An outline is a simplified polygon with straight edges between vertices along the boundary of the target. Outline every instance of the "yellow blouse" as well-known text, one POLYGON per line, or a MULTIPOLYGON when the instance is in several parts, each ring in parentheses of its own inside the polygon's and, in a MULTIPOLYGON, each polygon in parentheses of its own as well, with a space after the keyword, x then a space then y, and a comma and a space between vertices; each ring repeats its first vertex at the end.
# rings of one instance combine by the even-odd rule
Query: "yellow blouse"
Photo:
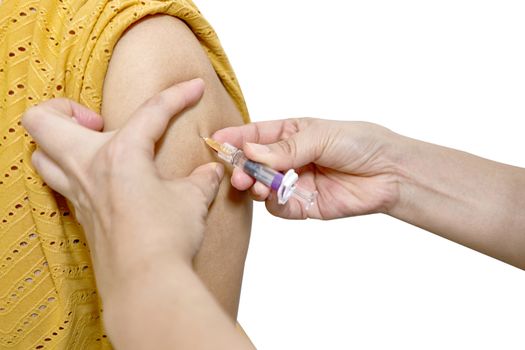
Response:
POLYGON ((63 96, 77 101, 99 112, 101 107, 102 87, 112 50, 125 29, 145 16, 160 13, 172 15, 185 21, 202 44, 223 84, 236 103, 247 122, 248 116, 241 92, 229 63, 213 30, 190 0, 4 0, 0 5, 0 349, 91 349, 111 347, 101 324, 101 306, 97 296, 88 248, 80 226, 71 215, 65 200, 44 184, 31 166, 30 157, 36 145, 21 126, 20 119, 24 111, 29 107, 50 98, 63 96))

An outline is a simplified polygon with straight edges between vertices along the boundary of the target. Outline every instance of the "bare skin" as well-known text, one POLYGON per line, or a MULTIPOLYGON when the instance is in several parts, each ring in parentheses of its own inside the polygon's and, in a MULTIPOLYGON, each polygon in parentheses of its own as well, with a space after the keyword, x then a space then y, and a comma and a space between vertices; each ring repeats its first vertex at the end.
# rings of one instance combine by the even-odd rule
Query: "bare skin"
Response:
MULTIPOLYGON (((223 169, 217 165, 200 166, 185 178, 164 178, 154 164, 154 143, 160 138, 173 115, 197 102, 203 91, 202 82, 194 81, 168 89, 139 108, 119 132, 99 133, 83 128, 100 129, 101 123, 93 113, 53 100, 28 111, 22 122, 43 150, 35 153, 33 163, 48 184, 72 201, 90 242, 97 279, 106 310, 105 319, 110 338, 116 346, 128 349, 167 348, 198 349, 254 349, 240 334, 191 268, 191 260, 202 242, 208 206, 216 194, 223 169), (41 130, 49 130, 49 124, 62 138, 41 130), (172 198, 192 198, 184 203, 172 198), (152 210, 150 206, 160 200, 161 204, 152 210), (136 270, 129 275, 130 261, 136 270), (148 119, 152 112, 157 116, 154 120, 148 119), (123 239, 129 242, 125 245, 117 244, 123 239), (75 117, 80 125, 68 118, 75 117), (166 275, 177 277, 165 280, 166 275), (89 164, 103 164, 94 168, 89 164), (144 331, 151 337, 143 338, 144 331), (148 289, 140 288, 146 282, 148 289)), ((520 214, 525 208, 525 170, 490 161, 461 152, 404 137, 378 125, 359 122, 340 122, 305 118, 257 123, 220 130, 212 137, 243 148, 248 157, 281 170, 298 167, 302 172, 301 186, 319 191, 319 199, 312 211, 305 211, 297 201, 280 207, 266 189, 260 188, 245 174, 236 171, 231 181, 240 190, 250 189, 255 198, 266 201, 267 208, 272 214, 291 219, 308 218, 329 219, 380 212, 425 228, 521 268, 525 268, 525 220, 520 214)))
MULTIPOLYGON (((191 108, 177 115, 171 122, 166 133, 158 143, 155 161, 161 174, 166 177, 186 176, 199 165, 215 160, 214 156, 206 147, 199 136, 206 136, 223 127, 243 124, 240 113, 219 80, 208 58, 197 39, 183 22, 170 16, 158 15, 140 21, 125 32, 114 49, 104 84, 102 111, 105 131, 115 130, 123 126, 138 107, 149 98, 175 83, 198 77, 206 81, 204 96, 191 108)), ((236 320, 245 259, 248 246, 251 223, 251 202, 246 195, 234 190, 228 182, 224 181, 208 217, 206 232, 202 247, 194 259, 195 270, 232 319, 236 320)))
POLYGON ((494 162, 463 152, 401 136, 375 124, 359 122, 343 122, 305 118, 256 123, 222 130, 214 134, 215 139, 228 142, 243 148, 248 158, 267 164, 279 170, 304 167, 301 180, 304 187, 319 191, 318 205, 306 213, 298 201, 282 207, 269 194, 268 189, 237 170, 232 177, 232 184, 241 191, 250 188, 254 199, 265 200, 268 210, 275 215, 286 218, 298 219, 307 217, 329 219, 373 213, 385 213, 525 270, 525 196, 525 169, 494 162))
POLYGON ((98 287, 105 311, 103 315, 109 338, 116 349, 252 349, 251 343, 235 328, 234 323, 193 270, 192 260, 204 241, 209 206, 217 197, 224 171, 222 164, 212 163, 200 166, 184 177, 164 177, 154 160, 155 145, 165 132, 169 122, 176 114, 198 103, 204 91, 204 84, 200 78, 168 88, 143 104, 134 112, 125 126, 117 131, 98 133, 103 124, 101 116, 73 102, 63 99, 53 99, 27 111, 23 118, 23 125, 37 141, 40 147, 33 155, 33 165, 51 187, 68 198, 73 205, 78 219, 85 231, 89 244, 98 287))

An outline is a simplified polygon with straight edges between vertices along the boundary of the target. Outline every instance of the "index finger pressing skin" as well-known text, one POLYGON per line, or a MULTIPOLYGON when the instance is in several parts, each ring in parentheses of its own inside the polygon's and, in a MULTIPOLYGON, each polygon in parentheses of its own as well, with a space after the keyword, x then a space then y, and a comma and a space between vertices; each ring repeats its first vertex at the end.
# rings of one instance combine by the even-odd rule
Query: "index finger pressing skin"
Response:
POLYGON ((299 131, 304 129, 309 119, 307 118, 300 118, 296 119, 286 119, 270 121, 266 121, 247 124, 242 126, 225 128, 213 133, 212 138, 220 142, 226 142, 238 148, 243 147, 243 145, 247 143, 270 144, 287 138, 299 131))

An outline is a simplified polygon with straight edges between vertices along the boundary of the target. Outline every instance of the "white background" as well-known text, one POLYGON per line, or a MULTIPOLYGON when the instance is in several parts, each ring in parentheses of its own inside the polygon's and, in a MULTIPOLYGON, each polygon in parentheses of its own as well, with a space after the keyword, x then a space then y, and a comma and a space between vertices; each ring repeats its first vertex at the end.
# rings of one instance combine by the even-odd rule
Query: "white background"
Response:
MULTIPOLYGON (((525 112, 525 5, 522 1, 448 1, 320 1, 290 0, 272 1, 196 0, 198 6, 217 31, 241 82, 252 118, 256 121, 293 116, 314 116, 335 119, 373 121, 409 136, 463 150, 488 158, 520 166, 525 166, 523 127, 525 112)), ((255 207, 251 245, 246 266, 239 320, 259 349, 525 349, 525 272, 389 217, 378 215, 325 222, 289 222, 270 216, 260 203, 255 207)))

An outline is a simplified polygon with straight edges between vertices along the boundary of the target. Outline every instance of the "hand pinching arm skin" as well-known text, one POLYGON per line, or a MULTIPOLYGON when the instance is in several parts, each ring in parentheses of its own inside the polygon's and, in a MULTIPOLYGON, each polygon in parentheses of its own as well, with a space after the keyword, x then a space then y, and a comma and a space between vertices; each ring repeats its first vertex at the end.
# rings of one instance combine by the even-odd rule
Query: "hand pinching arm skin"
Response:
POLYGON ((216 198, 224 172, 222 164, 212 163, 199 166, 186 176, 167 178, 161 175, 155 162, 155 145, 165 132, 173 117, 199 101, 204 91, 204 83, 200 78, 169 87, 141 105, 122 128, 109 132, 97 132, 81 126, 86 125, 98 129, 103 125, 93 113, 82 106, 65 103, 61 100, 50 100, 27 111, 23 119, 23 124, 39 146, 32 159, 34 165, 48 185, 68 198, 75 208, 75 213, 85 232, 89 245, 99 292, 104 308, 104 324, 111 342, 116 348, 131 349, 165 349, 169 348, 198 349, 220 348, 229 349, 253 349, 248 340, 237 331, 235 325, 196 273, 192 265, 193 258, 202 245, 210 205, 216 198), (78 124, 72 120, 83 114, 93 116, 93 123, 81 117, 78 124))

